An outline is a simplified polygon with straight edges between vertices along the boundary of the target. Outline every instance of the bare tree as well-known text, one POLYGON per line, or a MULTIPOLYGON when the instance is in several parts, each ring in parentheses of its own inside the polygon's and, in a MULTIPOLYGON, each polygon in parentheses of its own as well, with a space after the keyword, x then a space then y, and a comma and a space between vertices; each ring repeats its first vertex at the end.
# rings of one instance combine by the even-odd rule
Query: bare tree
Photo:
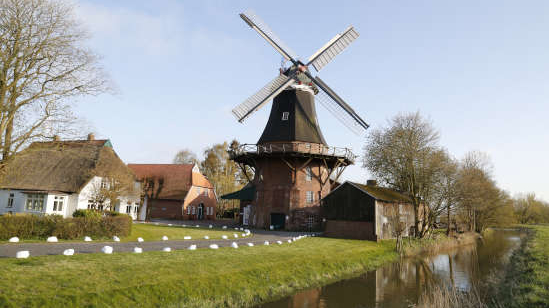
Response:
POLYGON ((177 152, 173 160, 174 165, 175 164, 199 164, 199 161, 195 153, 188 149, 184 149, 177 152))
POLYGON ((426 120, 417 112, 406 114, 398 115, 392 119, 387 127, 370 131, 365 149, 363 164, 371 173, 391 187, 406 193, 411 197, 414 208, 415 216, 416 236, 423 237, 429 231, 428 208, 423 205, 425 201, 429 201, 440 170, 443 153, 438 144, 439 138, 438 133, 429 121, 426 120))
POLYGON ((88 36, 74 16, 73 8, 67 1, 39 0, 0 0, 0 146, 1 156, 0 163, 4 164, 23 146, 34 140, 48 138, 61 134, 74 124, 74 117, 71 111, 70 104, 79 97, 87 95, 97 95, 111 90, 106 74, 98 65, 98 56, 83 45, 88 36))

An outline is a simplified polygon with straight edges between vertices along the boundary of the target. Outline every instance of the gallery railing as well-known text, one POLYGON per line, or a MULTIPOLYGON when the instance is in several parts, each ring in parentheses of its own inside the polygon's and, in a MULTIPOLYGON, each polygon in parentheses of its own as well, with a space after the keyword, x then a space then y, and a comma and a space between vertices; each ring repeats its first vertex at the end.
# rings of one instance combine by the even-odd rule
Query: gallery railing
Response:
POLYGON ((342 148, 326 146, 321 144, 301 142, 293 142, 291 143, 280 143, 258 144, 243 144, 234 149, 230 148, 229 152, 232 158, 243 155, 252 153, 257 154, 285 154, 283 153, 293 154, 298 153, 315 155, 330 156, 341 158, 354 162, 357 156, 353 154, 351 150, 347 148, 342 148))

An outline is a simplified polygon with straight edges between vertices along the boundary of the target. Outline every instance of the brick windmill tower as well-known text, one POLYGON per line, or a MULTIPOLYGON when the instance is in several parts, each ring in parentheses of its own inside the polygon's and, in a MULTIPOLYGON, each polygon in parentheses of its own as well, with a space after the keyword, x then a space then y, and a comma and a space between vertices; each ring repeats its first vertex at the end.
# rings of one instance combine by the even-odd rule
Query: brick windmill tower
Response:
POLYGON ((292 66, 280 70, 280 75, 232 111, 240 123, 268 102, 273 100, 269 119, 261 136, 256 144, 245 144, 228 150, 232 158, 246 174, 246 165, 254 170, 254 177, 249 179, 250 183, 242 190, 221 197, 225 199, 240 199, 243 224, 259 228, 295 230, 312 230, 320 227, 319 204, 320 199, 330 192, 332 182, 337 180, 345 168, 354 163, 355 156, 348 148, 337 148, 328 146, 320 129, 317 119, 315 101, 319 102, 355 133, 359 134, 369 127, 345 102, 318 77, 313 77, 307 68, 311 64, 317 72, 359 36, 352 26, 335 37, 309 58, 307 64, 301 63, 296 56, 272 31, 263 21, 252 12, 240 14, 242 19, 272 45, 292 66))

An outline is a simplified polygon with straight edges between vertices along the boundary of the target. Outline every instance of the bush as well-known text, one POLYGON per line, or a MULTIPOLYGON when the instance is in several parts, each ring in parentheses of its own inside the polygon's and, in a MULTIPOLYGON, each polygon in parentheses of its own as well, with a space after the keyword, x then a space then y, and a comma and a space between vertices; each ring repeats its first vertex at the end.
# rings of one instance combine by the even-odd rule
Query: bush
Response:
POLYGON ((103 217, 91 214, 87 217, 85 213, 80 216, 69 218, 63 218, 58 215, 37 216, 35 215, 10 215, 0 216, 0 240, 6 240, 14 236, 24 239, 44 239, 50 236, 55 236, 61 239, 75 239, 90 236, 96 238, 105 238, 115 236, 128 236, 131 232, 132 220, 130 216, 124 215, 103 217))
POLYGON ((85 209, 78 209, 73 213, 73 217, 81 217, 96 218, 98 219, 102 217, 103 216, 101 212, 95 210, 85 209))

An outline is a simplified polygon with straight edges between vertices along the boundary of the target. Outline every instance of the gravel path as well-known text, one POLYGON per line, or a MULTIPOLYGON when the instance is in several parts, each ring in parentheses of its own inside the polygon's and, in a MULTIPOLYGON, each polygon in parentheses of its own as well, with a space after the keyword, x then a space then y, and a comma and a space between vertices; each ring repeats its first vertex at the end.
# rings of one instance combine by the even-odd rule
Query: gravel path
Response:
POLYGON ((288 239, 301 235, 303 233, 284 232, 252 231, 253 236, 246 238, 230 238, 226 240, 180 240, 135 242, 82 242, 56 243, 12 243, 0 245, 0 257, 15 257, 17 251, 29 250, 30 256, 49 255, 62 255, 65 249, 75 249, 75 254, 82 253, 100 253, 102 247, 107 246, 113 247, 114 253, 119 252, 132 252, 134 247, 139 247, 146 251, 160 251, 165 247, 169 247, 173 250, 186 249, 191 245, 197 245, 197 248, 207 248, 212 244, 216 244, 220 247, 226 247, 230 246, 232 242, 236 242, 240 246, 250 243, 254 243, 254 245, 262 245, 266 240, 275 245, 277 241, 287 242, 288 239))

